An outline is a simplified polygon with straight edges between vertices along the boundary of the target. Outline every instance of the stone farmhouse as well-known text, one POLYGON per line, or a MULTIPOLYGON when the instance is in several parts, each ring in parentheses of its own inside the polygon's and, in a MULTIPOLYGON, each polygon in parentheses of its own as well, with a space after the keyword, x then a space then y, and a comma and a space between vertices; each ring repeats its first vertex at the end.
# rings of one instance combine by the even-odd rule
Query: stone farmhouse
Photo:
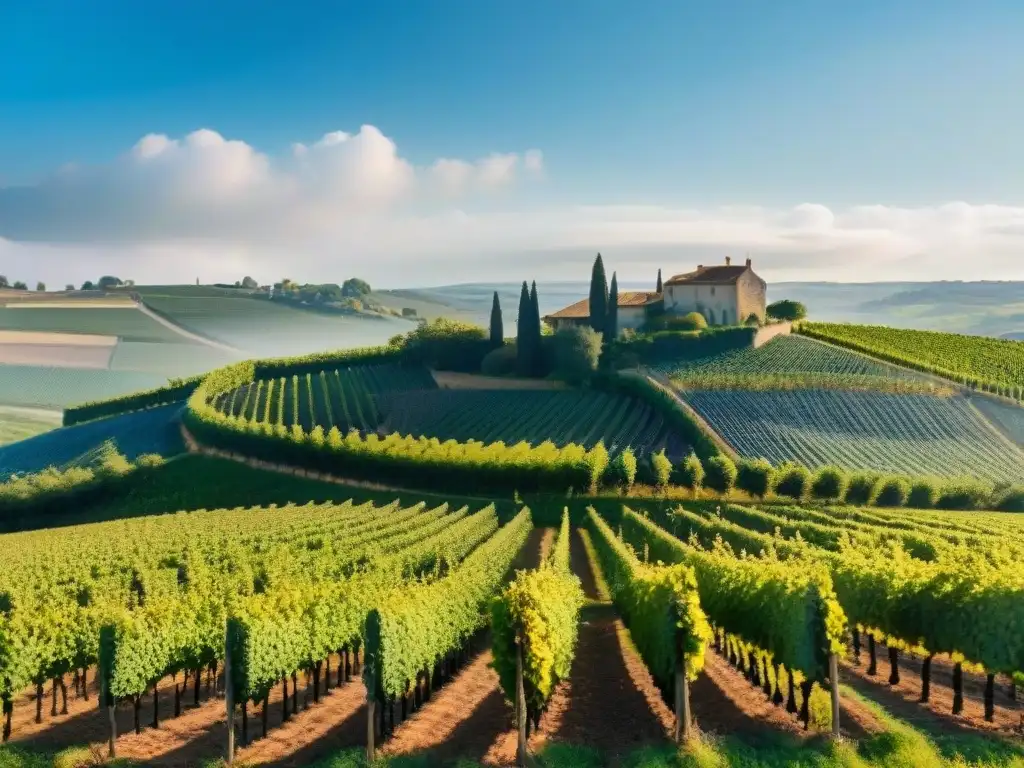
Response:
MULTIPOLYGON (((749 257, 743 265, 733 265, 730 257, 726 257, 724 265, 706 266, 700 265, 692 272, 675 275, 664 281, 663 292, 620 292, 618 298, 618 326, 620 334, 625 329, 640 330, 650 317, 663 313, 683 315, 693 312, 703 315, 710 325, 733 325, 745 323, 753 314, 762 323, 766 317, 766 283, 754 272, 749 257)), ((556 331, 565 327, 588 324, 589 320, 589 299, 584 299, 543 318, 556 331)))

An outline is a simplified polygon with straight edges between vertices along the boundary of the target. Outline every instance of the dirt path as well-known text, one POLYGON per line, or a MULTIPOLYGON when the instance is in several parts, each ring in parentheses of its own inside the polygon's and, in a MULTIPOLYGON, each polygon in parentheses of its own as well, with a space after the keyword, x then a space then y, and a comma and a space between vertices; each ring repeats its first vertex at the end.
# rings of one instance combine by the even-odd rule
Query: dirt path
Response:
POLYGON ((1009 685, 1008 680, 997 678, 994 701, 995 706, 993 723, 984 720, 984 694, 985 678, 981 675, 965 671, 963 675, 964 708, 961 715, 952 715, 953 695, 952 682, 953 664, 948 657, 934 657, 931 667, 929 703, 919 703, 922 687, 921 673, 923 659, 901 651, 898 661, 900 682, 894 686, 889 684, 891 669, 887 647, 878 642, 876 649, 877 674, 873 676, 867 674, 869 658, 866 648, 862 649, 860 664, 853 664, 852 655, 843 663, 842 678, 865 696, 877 701, 906 719, 925 727, 964 727, 986 731, 1021 735, 1024 731, 1024 698, 1019 691, 1017 701, 1009 699, 1009 685))
MULTIPOLYGON (((497 736, 508 728, 511 721, 511 710, 504 700, 497 674, 490 665, 494 657, 489 649, 480 653, 446 685, 434 693, 429 702, 396 727, 395 731, 382 748, 382 753, 391 756, 418 753, 426 754, 430 759, 444 762, 462 759, 482 759, 497 736)), ((510 570, 536 568, 554 543, 554 529, 535 529, 510 570)))
MULTIPOLYGON (((569 680, 562 682, 553 695, 539 730, 530 735, 530 749, 537 752, 549 741, 583 744, 598 749, 613 764, 645 744, 667 744, 674 720, 644 665, 630 644, 627 631, 611 605, 602 601, 597 578, 591 568, 579 532, 574 530, 570 552, 573 569, 581 579, 585 595, 595 603, 585 607, 581 620, 577 650, 569 680)), ((508 712, 503 730, 495 735, 482 759, 486 764, 505 765, 515 763, 516 737, 508 712)))

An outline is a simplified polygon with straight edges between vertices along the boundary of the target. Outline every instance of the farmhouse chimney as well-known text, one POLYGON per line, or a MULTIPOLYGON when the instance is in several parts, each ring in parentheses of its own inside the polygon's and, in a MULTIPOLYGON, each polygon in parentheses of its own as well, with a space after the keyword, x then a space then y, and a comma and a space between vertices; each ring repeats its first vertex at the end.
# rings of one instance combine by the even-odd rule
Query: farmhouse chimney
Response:
POLYGON ((732 265, 731 264, 731 258, 730 256, 726 256, 725 258, 725 262, 726 266, 732 265))
POLYGON ((702 265, 698 265, 697 268, 699 270, 703 269, 705 267, 702 265))
POLYGON ((749 268, 752 266, 752 260, 748 257, 746 260, 746 267, 749 268))

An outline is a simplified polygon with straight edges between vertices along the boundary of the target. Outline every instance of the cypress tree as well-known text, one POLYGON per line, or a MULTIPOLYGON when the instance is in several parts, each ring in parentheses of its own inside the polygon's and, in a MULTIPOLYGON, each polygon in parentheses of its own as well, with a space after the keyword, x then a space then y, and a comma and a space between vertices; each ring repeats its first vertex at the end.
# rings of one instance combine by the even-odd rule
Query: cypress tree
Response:
POLYGON ((589 315, 590 325, 595 331, 603 332, 608 309, 608 285, 602 257, 599 252, 593 265, 589 299, 589 315))
POLYGON ((531 288, 530 299, 530 328, 532 352, 531 375, 540 376, 543 372, 543 354, 540 313, 536 282, 534 281, 531 288))
POLYGON ((618 295, 617 278, 616 273, 613 272, 608 304, 608 310, 604 330, 604 342, 608 343, 616 339, 618 331, 617 310, 618 295))
POLYGON ((503 318, 498 293, 496 290, 493 295, 492 307, 490 321, 490 336, 491 346, 495 348, 503 346, 504 340, 503 318))
POLYGON ((658 270, 656 288, 656 292, 660 294, 663 293, 663 288, 662 273, 660 267, 658 270))
POLYGON ((523 281, 522 285, 517 322, 517 372, 523 376, 529 375, 533 357, 531 345, 533 339, 530 330, 530 318, 532 311, 529 289, 527 282, 523 281))

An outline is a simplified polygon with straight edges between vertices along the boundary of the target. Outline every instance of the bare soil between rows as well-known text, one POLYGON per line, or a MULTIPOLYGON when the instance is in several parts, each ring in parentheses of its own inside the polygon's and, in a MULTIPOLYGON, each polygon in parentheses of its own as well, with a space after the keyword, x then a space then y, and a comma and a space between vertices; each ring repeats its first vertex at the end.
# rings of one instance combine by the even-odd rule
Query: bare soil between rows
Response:
POLYGON ((842 675, 860 691, 913 724, 932 728, 957 727, 1024 736, 1024 692, 1018 692, 1016 700, 1011 700, 1009 680, 997 677, 994 700, 994 718, 991 723, 984 719, 985 676, 964 670, 963 675, 963 712, 959 715, 953 715, 953 662, 946 656, 934 656, 931 665, 929 702, 921 704, 923 658, 900 651, 897 664, 900 680, 895 686, 889 683, 891 668, 887 647, 880 642, 876 644, 877 675, 867 675, 870 660, 865 639, 858 664, 851 652, 843 664, 842 675))

